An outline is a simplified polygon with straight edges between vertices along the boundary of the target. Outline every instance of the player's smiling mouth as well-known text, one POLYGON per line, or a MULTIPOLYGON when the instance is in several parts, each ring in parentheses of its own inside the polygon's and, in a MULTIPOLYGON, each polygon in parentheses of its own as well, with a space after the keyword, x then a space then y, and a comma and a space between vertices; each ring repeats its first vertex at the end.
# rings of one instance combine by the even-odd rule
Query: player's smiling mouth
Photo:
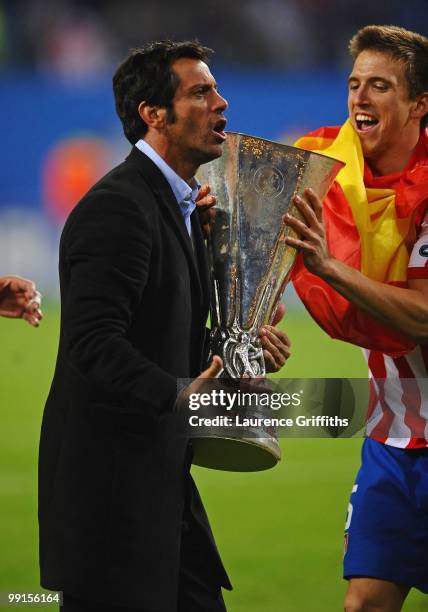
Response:
POLYGON ((373 129, 379 124, 379 120, 371 114, 359 112, 355 114, 355 121, 358 132, 363 133, 369 132, 373 129))

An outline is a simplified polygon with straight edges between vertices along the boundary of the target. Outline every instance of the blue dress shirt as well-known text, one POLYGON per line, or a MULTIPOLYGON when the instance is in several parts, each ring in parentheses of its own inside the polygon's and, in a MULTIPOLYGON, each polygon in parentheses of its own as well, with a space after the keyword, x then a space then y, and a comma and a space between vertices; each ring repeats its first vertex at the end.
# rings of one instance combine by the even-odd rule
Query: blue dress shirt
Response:
POLYGON ((168 182, 176 198, 188 232, 191 238, 191 225, 190 216, 196 207, 196 199, 201 185, 194 178, 194 186, 193 188, 176 173, 145 140, 140 139, 135 145, 138 149, 150 158, 156 165, 163 174, 168 182))

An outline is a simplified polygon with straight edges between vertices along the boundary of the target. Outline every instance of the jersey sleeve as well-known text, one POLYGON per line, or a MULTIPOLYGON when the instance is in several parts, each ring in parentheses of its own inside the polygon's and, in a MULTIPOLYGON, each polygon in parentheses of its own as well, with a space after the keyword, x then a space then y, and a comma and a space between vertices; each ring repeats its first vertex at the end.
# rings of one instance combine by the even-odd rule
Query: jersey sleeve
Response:
POLYGON ((421 225, 418 237, 413 247, 409 260, 407 276, 408 280, 415 279, 423 279, 428 278, 428 212, 426 212, 421 225))

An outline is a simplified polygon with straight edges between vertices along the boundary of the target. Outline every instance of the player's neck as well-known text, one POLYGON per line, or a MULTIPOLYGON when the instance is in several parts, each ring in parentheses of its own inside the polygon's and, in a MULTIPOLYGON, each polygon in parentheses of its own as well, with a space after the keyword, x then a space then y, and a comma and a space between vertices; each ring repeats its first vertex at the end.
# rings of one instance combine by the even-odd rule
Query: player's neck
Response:
POLYGON ((374 156, 374 157, 366 160, 374 176, 384 176, 394 174, 403 171, 409 162, 417 145, 420 133, 415 133, 414 137, 411 140, 409 139, 405 142, 398 144, 394 147, 388 148, 384 151, 378 157, 374 156))
POLYGON ((177 147, 167 139, 156 134, 147 133, 144 139, 158 154, 176 173, 180 177, 192 186, 194 181, 194 177, 197 172, 198 166, 195 162, 184 155, 182 150, 177 147))

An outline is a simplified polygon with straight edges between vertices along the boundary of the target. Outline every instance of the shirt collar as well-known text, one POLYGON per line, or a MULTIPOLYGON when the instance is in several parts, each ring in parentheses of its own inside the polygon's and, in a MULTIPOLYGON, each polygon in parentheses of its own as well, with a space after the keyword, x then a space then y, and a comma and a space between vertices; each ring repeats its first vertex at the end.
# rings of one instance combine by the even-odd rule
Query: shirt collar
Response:
POLYGON ((144 140, 140 139, 135 145, 138 149, 149 157, 162 173, 168 182, 180 207, 187 207, 195 203, 200 187, 200 186, 195 177, 193 180, 194 186, 193 188, 177 174, 151 146, 144 140))

